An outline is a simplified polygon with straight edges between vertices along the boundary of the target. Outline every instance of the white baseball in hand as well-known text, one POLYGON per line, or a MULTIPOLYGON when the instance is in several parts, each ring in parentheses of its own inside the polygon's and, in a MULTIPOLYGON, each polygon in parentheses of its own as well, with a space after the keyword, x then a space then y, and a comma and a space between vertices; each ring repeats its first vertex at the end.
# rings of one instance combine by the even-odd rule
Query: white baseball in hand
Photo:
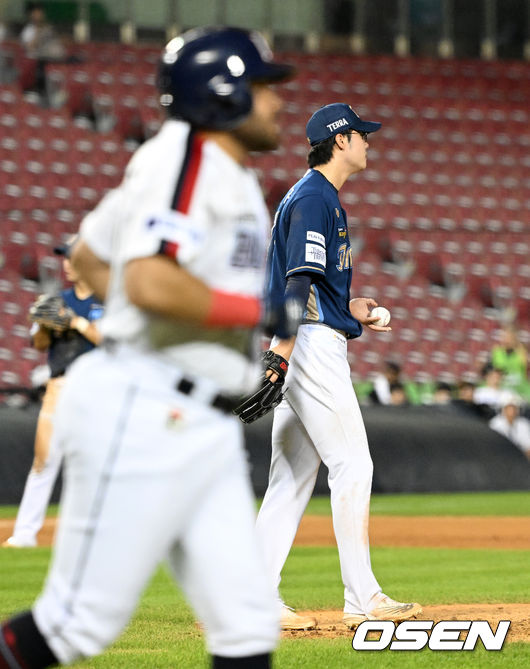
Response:
POLYGON ((386 326, 390 321, 391 315, 388 309, 381 306, 379 306, 372 309, 371 314, 372 317, 378 317, 378 320, 373 322, 372 325, 382 326, 386 326))

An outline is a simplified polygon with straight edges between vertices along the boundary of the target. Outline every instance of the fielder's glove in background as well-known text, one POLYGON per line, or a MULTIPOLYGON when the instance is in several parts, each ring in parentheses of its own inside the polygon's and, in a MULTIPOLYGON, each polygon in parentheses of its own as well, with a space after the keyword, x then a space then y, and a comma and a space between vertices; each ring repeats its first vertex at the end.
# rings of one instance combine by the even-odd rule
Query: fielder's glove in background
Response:
POLYGON ((282 387, 283 387, 289 363, 286 359, 270 350, 263 354, 262 359, 265 369, 259 388, 255 393, 248 397, 234 410, 234 414, 238 415, 241 421, 245 423, 251 423, 265 415, 272 410, 282 401, 283 397, 282 387), (266 375, 267 370, 272 370, 273 373, 278 373, 278 379, 272 383, 266 375))
POLYGON ((29 309, 29 319, 48 329, 61 332, 69 329, 71 320, 76 316, 73 310, 66 306, 61 296, 44 294, 38 298, 29 309))

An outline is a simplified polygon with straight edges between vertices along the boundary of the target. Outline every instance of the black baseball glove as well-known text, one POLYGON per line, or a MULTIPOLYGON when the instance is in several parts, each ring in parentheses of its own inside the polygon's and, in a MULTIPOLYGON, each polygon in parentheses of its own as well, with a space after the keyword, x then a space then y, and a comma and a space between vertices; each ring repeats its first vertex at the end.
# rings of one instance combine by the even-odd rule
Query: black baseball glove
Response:
POLYGON ((263 354, 262 359, 264 366, 264 373, 260 383, 260 387, 256 392, 245 399, 233 412, 238 415, 241 421, 245 423, 251 423, 265 415, 276 407, 283 400, 283 394, 282 390, 289 364, 286 359, 270 350, 263 354), (267 374, 267 370, 270 370, 278 375, 277 381, 271 382, 267 374))
POLYGON ((75 313, 64 302, 61 296, 43 294, 32 305, 29 310, 29 319, 48 329, 58 332, 62 332, 69 329, 71 320, 75 317, 75 313))

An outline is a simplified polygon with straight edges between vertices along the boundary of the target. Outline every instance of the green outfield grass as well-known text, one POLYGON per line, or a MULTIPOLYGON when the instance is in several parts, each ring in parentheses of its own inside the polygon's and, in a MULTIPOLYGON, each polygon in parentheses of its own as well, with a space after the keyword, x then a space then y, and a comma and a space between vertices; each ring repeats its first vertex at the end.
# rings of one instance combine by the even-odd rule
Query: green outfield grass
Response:
MULTIPOLYGON (((18 509, 18 505, 4 505, 0 507, 0 518, 4 519, 8 519, 15 518, 17 514, 18 509)), ((48 506, 47 515, 49 517, 53 517, 57 515, 58 511, 58 504, 53 504, 48 506)))
MULTIPOLYGON (((486 550, 470 549, 464 550, 429 548, 375 548, 371 549, 372 566, 384 591, 392 597, 401 601, 419 601, 423 603, 436 604, 484 602, 530 602, 530 589, 528 585, 528 565, 530 561, 530 551, 486 550)), ((342 606, 343 588, 340 578, 338 555, 336 547, 294 547, 284 568, 282 584, 282 594, 285 600, 302 609, 330 609, 342 606)))
MULTIPOLYGON (((520 491, 508 492, 450 493, 392 494, 373 494, 371 500, 371 513, 375 515, 452 515, 459 516, 463 515, 492 516, 530 516, 530 492, 520 491)), ((329 496, 319 496, 312 499, 309 504, 306 513, 321 515, 331 515, 329 496)))
POLYGON ((421 669, 433 667, 437 669, 488 669, 492 668, 507 669, 527 669, 530 658, 530 653, 526 644, 507 644, 501 652, 487 652, 482 647, 470 652, 462 653, 424 650, 420 653, 407 651, 353 651, 349 643, 350 639, 344 639, 331 639, 324 642, 316 639, 294 640, 289 639, 283 640, 276 655, 276 669, 345 669, 421 669), (305 645, 301 654, 301 644, 305 645))
MULTIPOLYGON (((414 599, 425 604, 488 602, 529 602, 528 570, 530 551, 374 547, 371 552, 374 570, 385 592, 398 599, 414 599)), ((209 665, 201 634, 194 622, 193 614, 164 568, 160 568, 145 591, 136 614, 121 638, 101 656, 70 666, 80 669, 143 669, 205 668, 209 665)), ((290 637, 282 640, 275 656, 275 669, 327 669, 360 668, 375 669, 419 669, 423 667, 475 669, 494 667, 521 669, 530 666, 530 643, 506 644, 501 652, 487 652, 480 648, 468 653, 426 650, 420 653, 383 651, 354 652, 351 647, 351 634, 345 631, 344 636, 333 639, 302 638, 290 637)), ((336 547, 294 547, 284 570, 282 593, 287 602, 300 609, 341 609, 343 593, 336 547)), ((372 499, 372 512, 381 514, 484 515, 530 515, 528 493, 486 493, 482 494, 420 495, 377 495, 372 499)), ((42 586, 50 555, 50 548, 11 550, 0 550, 0 619, 30 606, 42 586)), ((310 513, 329 514, 329 498, 315 498, 308 509, 310 513)), ((0 517, 12 517, 13 508, 0 507, 0 517)))
MULTIPOLYGON (((530 516, 530 492, 520 491, 506 492, 435 493, 407 494, 373 494, 371 500, 371 513, 381 515, 439 515, 530 516)), ((320 515, 330 515, 331 511, 329 496, 315 496, 310 500, 306 513, 320 515)), ((0 506, 0 518, 15 518, 18 507, 14 505, 0 506)), ((50 505, 48 512, 49 517, 57 515, 58 505, 50 505)))
MULTIPOLYGON (((523 602, 529 600, 527 579, 530 551, 453 550, 390 548, 374 548, 371 553, 374 570, 385 591, 397 598, 413 598, 426 604, 439 604, 455 602, 523 602)), ((164 568, 160 568, 145 592, 136 615, 121 639, 101 657, 71 666, 87 668, 154 667, 158 669, 206 667, 207 661, 200 632, 194 623, 193 615, 164 568)), ((477 651, 463 654, 447 652, 353 652, 350 645, 351 636, 347 633, 339 639, 283 639, 276 656, 275 667, 337 668, 350 667, 398 667, 447 666, 479 669, 498 666, 520 668, 530 666, 530 644, 507 644, 501 653, 477 651)), ((301 609, 341 609, 342 592, 336 548, 295 547, 284 569, 283 596, 288 602, 301 609)), ((0 551, 0 618, 29 606, 41 588, 50 555, 50 548, 0 551)))

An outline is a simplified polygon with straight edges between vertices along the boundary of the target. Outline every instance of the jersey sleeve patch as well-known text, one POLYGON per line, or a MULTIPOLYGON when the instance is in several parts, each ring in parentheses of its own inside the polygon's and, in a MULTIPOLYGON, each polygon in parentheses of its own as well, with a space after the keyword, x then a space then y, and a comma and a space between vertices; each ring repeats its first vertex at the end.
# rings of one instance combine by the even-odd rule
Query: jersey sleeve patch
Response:
POLYGON ((311 195, 302 197, 294 203, 290 212, 285 214, 289 216, 287 239, 285 243, 286 259, 286 276, 292 270, 302 267, 309 267, 312 271, 320 273, 324 271, 327 261, 326 241, 327 225, 327 208, 321 197, 311 195))
POLYGON ((147 218, 145 225, 145 233, 152 238, 157 247, 157 252, 175 259, 181 264, 189 263, 197 254, 201 248, 203 243, 202 234, 188 217, 177 212, 168 212, 147 218))
POLYGON ((326 244, 324 235, 315 231, 312 231, 308 230, 306 236, 307 241, 314 242, 321 245, 325 248, 326 244))
POLYGON ((326 265, 326 253, 325 248, 315 244, 306 243, 305 248, 305 261, 321 265, 325 267, 326 265))

